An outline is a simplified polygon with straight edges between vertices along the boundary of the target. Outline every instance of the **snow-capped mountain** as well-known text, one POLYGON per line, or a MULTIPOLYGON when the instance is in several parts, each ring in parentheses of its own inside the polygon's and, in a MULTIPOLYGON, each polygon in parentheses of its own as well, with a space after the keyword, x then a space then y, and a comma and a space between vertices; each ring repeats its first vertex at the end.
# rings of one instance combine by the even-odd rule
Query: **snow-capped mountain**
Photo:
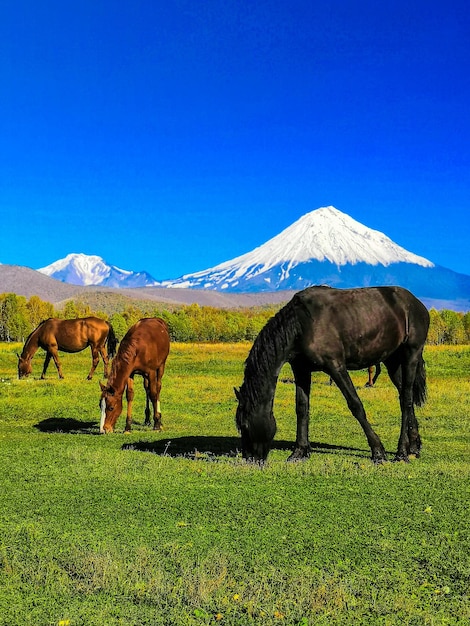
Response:
POLYGON ((107 264, 101 257, 93 255, 87 255, 80 253, 73 253, 43 268, 37 270, 46 275, 66 283, 85 286, 90 285, 99 285, 109 287, 131 287, 154 286, 159 284, 151 275, 146 272, 135 272, 121 269, 115 266, 107 264))
POLYGON ((442 298, 470 297, 470 277, 436 266, 430 261, 400 247, 384 234, 365 226, 333 207, 320 208, 305 215, 276 236, 252 251, 208 269, 173 280, 162 281, 162 286, 171 287, 210 289, 243 292, 301 289, 313 284, 324 284, 344 288, 353 287, 396 284, 407 287, 419 296, 442 298))

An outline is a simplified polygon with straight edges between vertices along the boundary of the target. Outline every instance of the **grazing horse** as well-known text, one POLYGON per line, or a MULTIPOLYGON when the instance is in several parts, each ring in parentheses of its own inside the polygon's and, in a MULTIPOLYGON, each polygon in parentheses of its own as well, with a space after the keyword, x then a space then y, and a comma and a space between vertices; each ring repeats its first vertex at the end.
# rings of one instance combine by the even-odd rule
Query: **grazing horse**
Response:
POLYGON ((110 323, 97 317, 85 317, 87 318, 69 319, 65 320, 52 318, 43 321, 29 336, 26 341, 21 355, 18 355, 18 374, 19 378, 27 377, 32 371, 31 360, 39 348, 45 349, 46 353, 41 379, 44 379, 51 357, 54 361, 60 379, 64 378, 58 352, 76 353, 90 347, 92 354, 92 367, 86 379, 91 379, 98 364, 100 355, 104 365, 104 376, 108 377, 108 367, 109 357, 113 357, 116 351, 117 341, 114 331, 110 323))
POLYGON ((134 395, 134 375, 139 374, 143 376, 147 399, 145 424, 150 424, 149 400, 153 403, 153 410, 154 430, 161 430, 162 426, 159 400, 166 360, 169 353, 170 343, 168 328, 165 322, 158 318, 144 318, 131 327, 121 342, 117 355, 113 361, 109 378, 106 385, 100 383, 101 391, 100 406, 101 410, 100 433, 108 433, 113 431, 117 420, 122 411, 122 399, 125 388, 128 405, 125 432, 130 432, 132 421, 132 406, 134 395))
POLYGON ((421 406, 426 400, 426 374, 422 355, 429 325, 429 313, 423 304, 406 289, 399 287, 384 287, 349 289, 335 289, 324 287, 310 287, 296 294, 261 330, 252 347, 245 363, 244 380, 240 389, 234 391, 238 400, 236 423, 241 436, 242 455, 245 459, 263 463, 266 459, 277 428, 272 409, 278 374, 285 361, 290 364, 294 375, 296 390, 297 434, 295 447, 288 460, 296 460, 308 457, 311 452, 308 432, 311 372, 322 371, 330 376, 341 391, 351 412, 359 422, 367 438, 374 463, 386 461, 386 453, 381 441, 368 422, 363 406, 347 370, 358 370, 380 362, 385 364, 391 379, 398 390, 401 410, 401 430, 395 459, 407 461, 409 454, 419 455, 421 443, 413 405, 421 406))

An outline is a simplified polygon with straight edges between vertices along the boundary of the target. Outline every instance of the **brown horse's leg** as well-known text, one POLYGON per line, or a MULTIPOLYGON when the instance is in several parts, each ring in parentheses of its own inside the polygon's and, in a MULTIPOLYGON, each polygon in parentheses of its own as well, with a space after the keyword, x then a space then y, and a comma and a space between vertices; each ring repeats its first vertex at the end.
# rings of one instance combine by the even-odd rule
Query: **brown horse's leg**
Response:
POLYGON ((45 378, 45 374, 51 358, 53 359, 58 372, 59 378, 62 379, 64 378, 60 361, 59 359, 57 347, 52 347, 54 348, 50 348, 46 356, 43 372, 41 378, 45 378))
POLYGON ((43 367, 43 370, 41 375, 41 379, 45 379, 46 372, 52 355, 51 356, 50 352, 47 352, 46 355, 43 367))
POLYGON ((330 373, 334 381, 343 394, 350 410, 354 416, 359 422, 367 438, 371 451, 372 459, 376 464, 386 460, 386 453, 382 443, 379 437, 375 432, 367 419, 363 405, 358 395, 345 366, 342 366, 336 369, 332 369, 330 373))
POLYGON ((90 371, 87 377, 87 380, 91 380, 98 364, 99 362, 99 353, 97 348, 95 347, 91 347, 92 359, 92 366, 90 371))
POLYGON ((153 405, 153 413, 154 425, 153 429, 159 431, 163 429, 161 418, 160 405, 159 399, 161 387, 161 377, 163 374, 163 367, 160 367, 155 374, 149 377, 149 391, 150 399, 153 405))
POLYGON ((127 410, 125 430, 124 432, 128 434, 131 430, 132 420, 132 414, 134 395, 134 378, 129 378, 127 384, 126 390, 127 410))
POLYGON ((109 363, 109 359, 106 348, 107 347, 103 346, 99 349, 99 355, 100 353, 104 366, 104 378, 108 378, 109 374, 109 366, 108 368, 109 363))
POLYGON ((375 369, 375 373, 372 380, 372 385, 375 385, 375 383, 377 380, 381 372, 381 367, 380 362, 376 364, 375 369))
POLYGON ((143 381, 146 398, 145 412, 145 416, 144 425, 146 426, 150 426, 151 422, 150 417, 150 403, 149 386, 149 382, 147 377, 144 377, 143 381))
POLYGON ((366 387, 372 387, 374 383, 373 380, 373 375, 374 367, 372 366, 371 365, 368 369, 368 382, 366 383, 366 387))

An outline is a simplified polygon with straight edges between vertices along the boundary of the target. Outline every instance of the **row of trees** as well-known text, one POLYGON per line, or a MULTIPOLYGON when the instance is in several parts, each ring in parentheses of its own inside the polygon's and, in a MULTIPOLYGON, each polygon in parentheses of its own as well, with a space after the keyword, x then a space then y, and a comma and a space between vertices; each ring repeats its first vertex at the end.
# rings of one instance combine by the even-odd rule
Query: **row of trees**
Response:
MULTIPOLYGON (((225 342, 252 341, 267 321, 276 311, 278 307, 273 306, 269 307, 230 310, 201 306, 194 304, 171 309, 153 308, 151 303, 143 307, 128 304, 122 311, 108 315, 101 311, 92 311, 88 304, 78 301, 68 301, 62 309, 56 310, 52 304, 42 300, 37 295, 27 299, 12 293, 0 294, 0 341, 24 341, 31 331, 37 327, 41 321, 50 317, 69 319, 94 315, 110 321, 118 338, 122 338, 130 327, 143 317, 161 317, 168 323, 172 340, 184 342, 225 342)), ((434 345, 449 344, 457 345, 470 343, 470 311, 464 314, 449 310, 438 311, 433 308, 430 312, 431 322, 428 337, 428 343, 434 345)))

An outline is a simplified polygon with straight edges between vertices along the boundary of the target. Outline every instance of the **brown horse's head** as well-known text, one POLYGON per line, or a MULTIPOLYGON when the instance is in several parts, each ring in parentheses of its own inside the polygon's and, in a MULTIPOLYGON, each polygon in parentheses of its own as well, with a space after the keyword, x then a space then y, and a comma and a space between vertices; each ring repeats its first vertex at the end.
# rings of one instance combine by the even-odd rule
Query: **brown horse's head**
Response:
POLYGON ((104 434, 113 432, 115 424, 122 411, 122 394, 116 393, 115 389, 111 386, 105 385, 100 382, 101 391, 100 406, 101 410, 100 429, 100 433, 104 434))
POLYGON ((17 354, 18 360, 18 377, 19 379, 24 378, 30 375, 32 371, 31 359, 27 359, 17 354))

